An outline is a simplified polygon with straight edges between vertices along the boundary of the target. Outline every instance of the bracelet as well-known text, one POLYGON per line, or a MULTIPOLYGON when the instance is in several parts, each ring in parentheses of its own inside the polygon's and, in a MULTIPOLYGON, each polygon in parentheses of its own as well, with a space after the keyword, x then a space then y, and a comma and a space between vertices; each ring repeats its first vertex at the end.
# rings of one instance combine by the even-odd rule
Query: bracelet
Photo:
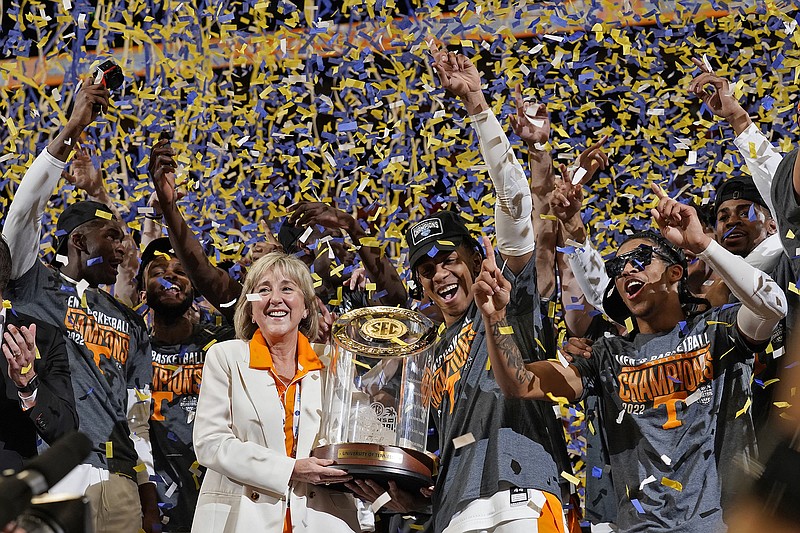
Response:
POLYGON ((39 383, 38 375, 34 375, 28 382, 24 387, 17 386, 18 393, 28 394, 32 394, 38 387, 38 381, 39 383))

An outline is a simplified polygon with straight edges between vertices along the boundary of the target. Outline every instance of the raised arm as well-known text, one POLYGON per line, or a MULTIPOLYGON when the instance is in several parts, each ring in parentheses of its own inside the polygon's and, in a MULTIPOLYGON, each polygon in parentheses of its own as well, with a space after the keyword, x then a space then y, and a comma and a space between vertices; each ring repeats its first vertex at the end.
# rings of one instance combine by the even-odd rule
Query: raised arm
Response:
POLYGON ((385 290, 387 294, 380 299, 382 305, 397 306, 405 306, 408 302, 408 295, 396 269, 381 248, 367 245, 369 236, 361 226, 356 218, 334 207, 321 202, 301 202, 289 208, 291 215, 289 221, 292 225, 303 227, 312 227, 317 224, 330 229, 340 229, 346 231, 355 245, 359 245, 358 254, 368 275, 376 284, 379 290, 385 290))
MULTIPOLYGON (((774 174, 783 157, 771 144, 751 120, 747 112, 740 104, 734 95, 729 80, 716 75, 707 64, 697 58, 693 58, 693 62, 702 72, 691 80, 687 91, 698 97, 712 113, 728 122, 736 133, 735 144, 744 158, 755 184, 774 217, 775 211, 771 196, 771 186, 774 174)), ((795 179, 795 194, 798 195, 798 181, 795 179)))
POLYGON ((651 211, 663 235, 675 245, 693 252, 700 259, 706 262, 723 280, 726 285, 742 304, 737 315, 737 325, 740 331, 751 344, 756 345, 770 338, 774 328, 787 312, 787 299, 780 287, 765 273, 751 266, 741 258, 726 250, 704 232, 695 210, 668 197, 658 185, 653 184, 652 188, 659 200, 658 206, 651 211))
POLYGON ((604 291, 610 280, 606 274, 604 261, 597 250, 593 247, 588 237, 580 215, 581 207, 583 200, 583 191, 580 183, 573 185, 570 179, 562 179, 558 183, 552 199, 553 212, 562 222, 564 245, 570 247, 570 251, 565 254, 576 283, 590 305, 604 313, 603 298, 604 291))
POLYGON ((152 148, 148 168, 169 233, 170 241, 177 256, 195 287, 228 320, 232 322, 235 307, 231 305, 241 294, 242 286, 225 271, 214 266, 206 256, 200 242, 186 223, 177 204, 178 194, 175 188, 175 173, 177 166, 174 159, 174 153, 168 140, 160 140, 152 148))
POLYGON ((534 400, 549 400, 550 396, 565 397, 569 401, 574 401, 583 394, 582 380, 574 366, 565 367, 556 361, 541 361, 525 364, 514 338, 515 333, 506 319, 506 307, 510 299, 511 284, 503 275, 496 263, 493 249, 488 238, 484 236, 483 240, 487 256, 482 265, 482 269, 473 287, 474 300, 481 312, 485 325, 487 346, 492 371, 504 395, 514 398, 522 398, 534 400))
POLYGON ((14 196, 3 225, 3 237, 9 246, 12 258, 12 268, 11 279, 18 279, 33 266, 38 256, 40 240, 42 214, 59 179, 69 156, 86 127, 96 119, 98 112, 92 107, 96 104, 106 111, 108 107, 108 92, 103 85, 93 84, 91 79, 87 81, 74 97, 75 103, 71 117, 56 137, 39 155, 26 172, 14 196))
POLYGON ((549 141, 550 131, 550 122, 546 107, 542 104, 527 101, 523 99, 521 85, 515 87, 516 114, 509 117, 512 128, 527 146, 530 172, 530 189, 532 196, 532 221, 536 245, 535 250, 537 285, 540 294, 548 298, 556 291, 555 263, 555 251, 558 223, 551 216, 550 200, 553 192, 555 176, 551 154, 543 146, 549 141))
POLYGON ((481 79, 476 67, 465 56, 441 50, 431 41, 430 48, 434 58, 434 65, 443 87, 459 97, 471 118, 472 124, 478 136, 480 149, 487 166, 489 175, 493 183, 497 200, 495 207, 495 221, 499 253, 506 262, 506 267, 516 274, 522 271, 534 254, 535 240, 532 221, 532 199, 530 189, 523 169, 516 157, 505 133, 486 101, 481 88, 481 79))

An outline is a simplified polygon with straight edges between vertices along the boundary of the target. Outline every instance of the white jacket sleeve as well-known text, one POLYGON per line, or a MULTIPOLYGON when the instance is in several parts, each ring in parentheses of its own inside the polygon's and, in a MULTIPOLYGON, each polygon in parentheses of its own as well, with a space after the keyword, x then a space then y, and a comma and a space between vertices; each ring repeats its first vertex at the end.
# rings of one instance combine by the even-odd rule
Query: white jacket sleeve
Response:
POLYGON ((775 209, 771 197, 771 185, 778 166, 783 158, 782 154, 772 145, 755 124, 750 124, 743 132, 734 139, 734 143, 744 158, 749 171, 760 194, 766 203, 771 213, 775 216, 775 209))
POLYGON ((720 244, 712 240, 707 248, 697 256, 717 272, 735 297, 743 304, 737 315, 737 323, 740 331, 749 338, 758 341, 769 339, 775 326, 786 315, 788 304, 785 294, 777 284, 765 273, 751 266, 741 258, 724 249, 720 244))
POLYGON ((588 303, 601 312, 605 313, 603 306, 603 298, 604 292, 610 280, 605 269, 605 263, 600 254, 591 244, 588 238, 581 248, 576 246, 573 252, 567 254, 568 262, 577 283, 584 294, 588 303))
POLYGON ((532 208, 532 198, 529 185, 524 170, 515 155, 508 139, 492 110, 488 109, 470 117, 479 140, 480 149, 488 168, 489 175, 493 183, 497 199, 495 207, 495 219, 498 251, 505 256, 518 257, 533 251, 535 246, 533 226, 531 218, 532 208))
POLYGON ((203 465, 240 483, 256 487, 279 498, 285 497, 289 489, 291 475, 294 469, 295 459, 254 442, 241 441, 234 433, 231 402, 229 390, 231 385, 232 371, 230 364, 222 349, 216 345, 209 348, 203 370, 203 379, 198 401, 193 433, 193 441, 198 462, 203 465))
POLYGON ((37 259, 39 250, 42 216, 53 189, 56 185, 66 164, 54 157, 45 148, 34 161, 25 174, 13 198, 4 222, 2 234, 10 249, 12 260, 11 280, 19 278, 31 268, 37 259))

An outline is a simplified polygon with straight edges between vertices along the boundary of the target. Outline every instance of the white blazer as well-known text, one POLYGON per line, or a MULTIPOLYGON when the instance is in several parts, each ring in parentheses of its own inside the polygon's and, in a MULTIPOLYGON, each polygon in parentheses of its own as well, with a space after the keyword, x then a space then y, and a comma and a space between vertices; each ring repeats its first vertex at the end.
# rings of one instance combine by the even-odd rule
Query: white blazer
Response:
MULTIPOLYGON (((204 367, 193 433, 194 446, 198 462, 208 468, 202 483, 192 527, 192 533, 239 533, 282 532, 287 503, 291 510, 293 531, 315 533, 362 532, 356 501, 351 495, 327 489, 323 487, 289 480, 296 460, 286 455, 283 422, 284 409, 279 399, 275 382, 268 371, 249 368, 249 341, 232 340, 216 344, 209 349, 204 367)), ((296 458, 306 458, 317 444, 320 427, 323 373, 312 370, 301 381, 301 410, 296 447, 296 458)))

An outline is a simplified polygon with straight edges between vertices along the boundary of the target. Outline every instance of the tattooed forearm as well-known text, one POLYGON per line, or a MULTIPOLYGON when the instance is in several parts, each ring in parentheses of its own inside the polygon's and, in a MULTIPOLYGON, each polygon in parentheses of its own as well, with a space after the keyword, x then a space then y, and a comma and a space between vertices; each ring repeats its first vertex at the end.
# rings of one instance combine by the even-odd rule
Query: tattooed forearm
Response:
POLYGON ((492 331, 494 336, 497 349, 502 358, 508 363, 508 367, 512 373, 515 381, 520 385, 529 386, 532 380, 533 375, 526 367, 517 344, 514 342, 512 334, 502 333, 501 330, 510 327, 505 319, 504 319, 492 325, 492 331))

